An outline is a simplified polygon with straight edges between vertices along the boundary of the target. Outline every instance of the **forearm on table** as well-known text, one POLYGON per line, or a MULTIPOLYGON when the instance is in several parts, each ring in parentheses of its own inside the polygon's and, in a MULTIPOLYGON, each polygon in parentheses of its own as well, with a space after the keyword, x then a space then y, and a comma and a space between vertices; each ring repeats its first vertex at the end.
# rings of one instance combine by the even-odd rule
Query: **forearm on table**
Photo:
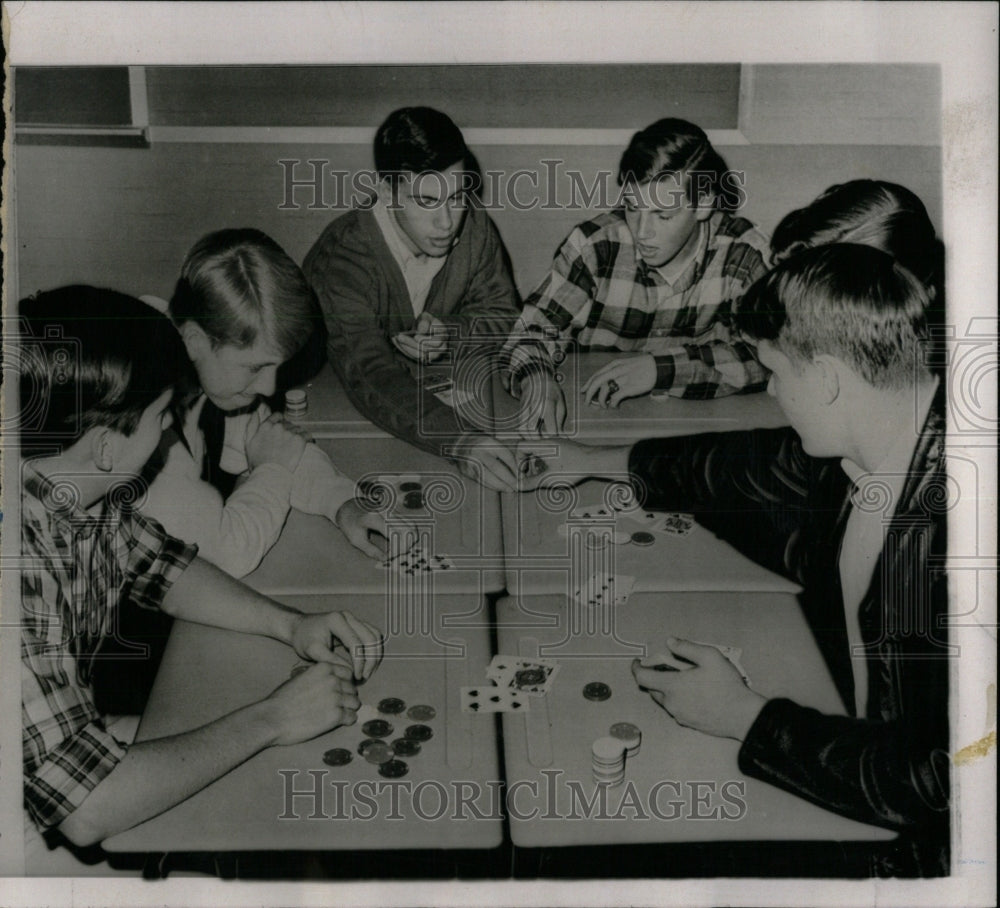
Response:
POLYGON ((329 457, 315 444, 307 444, 293 478, 291 492, 291 505, 299 511, 324 516, 334 522, 342 505, 356 495, 356 482, 339 472, 329 457))
POLYGON ((164 611, 176 618, 216 627, 264 636, 290 643, 295 625, 301 616, 299 611, 271 600, 229 576, 215 566, 196 558, 172 585, 164 597, 162 605, 164 611))
POLYGON ((276 723, 270 715, 271 706, 265 700, 233 712, 207 725, 186 733, 134 744, 111 772, 60 825, 59 829, 71 841, 80 846, 93 844, 158 814, 187 798, 275 741, 276 723))

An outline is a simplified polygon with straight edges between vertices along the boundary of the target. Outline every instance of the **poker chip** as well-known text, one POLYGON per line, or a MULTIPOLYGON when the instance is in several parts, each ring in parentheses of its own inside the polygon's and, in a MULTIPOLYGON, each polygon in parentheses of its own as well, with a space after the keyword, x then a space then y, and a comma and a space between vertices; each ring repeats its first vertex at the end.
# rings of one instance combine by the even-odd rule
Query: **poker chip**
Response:
POLYGON ((595 740, 592 745, 592 772, 595 782, 613 787, 623 783, 625 775, 625 764, 627 749, 625 742, 613 736, 605 736, 595 740))
POLYGON ((380 740, 372 743, 367 749, 363 756, 366 761, 373 764, 383 764, 393 759, 394 753, 393 748, 388 744, 380 740))
POLYGON ((385 743, 375 739, 364 739, 359 745, 357 749, 358 754, 365 757, 371 747, 379 743, 385 743))
POLYGON ((431 706, 423 704, 411 706, 407 711, 407 716, 416 722, 424 722, 432 720, 436 717, 436 710, 431 706))
POLYGON ((293 389, 285 392, 285 415, 290 419, 295 419, 304 415, 308 410, 308 403, 306 391, 302 389, 293 389))
POLYGON ((585 685, 583 689, 583 696, 587 699, 593 701, 603 701, 609 699, 612 694, 611 688, 606 683, 594 681, 585 685))
POLYGON ((430 727, 420 724, 408 726, 404 733, 405 737, 419 742, 423 742, 429 740, 433 737, 433 731, 430 727))
POLYGON ((399 490, 404 493, 418 492, 422 491, 422 487, 421 483, 414 481, 409 481, 405 482, 401 482, 399 486, 399 490))
POLYGON ((643 531, 639 531, 631 534, 631 542, 640 546, 649 546, 654 544, 655 538, 653 534, 643 531))
POLYGON ((378 703, 378 711, 384 714, 395 715, 403 712, 406 707, 405 702, 397 698, 390 697, 382 700, 378 703))
POLYGON ((540 684, 546 680, 546 676, 544 671, 540 669, 526 669, 515 672, 515 683, 519 688, 532 686, 540 684))
POLYGON ((353 754, 348 750, 344 748, 335 748, 325 752, 322 759, 325 764, 331 766, 342 766, 351 762, 353 758, 353 754))
POLYGON ((393 726, 387 721, 380 719, 374 719, 365 723, 362 727, 362 732, 369 738, 383 738, 389 735, 393 732, 393 726))
POLYGON ((626 722, 620 722, 612 725, 609 730, 611 736, 622 741, 625 745, 627 750, 627 756, 630 758, 636 756, 640 749, 642 733, 640 729, 632 723, 626 722))
POLYGON ((404 493, 403 504, 405 508, 415 510, 423 507, 423 498, 422 491, 417 490, 404 493))
POLYGON ((379 774, 387 778, 399 778, 408 774, 408 764, 401 760, 393 759, 381 764, 378 769, 379 774))
POLYGON ((417 755, 421 750, 421 743, 414 739, 403 737, 393 741, 391 745, 394 752, 397 756, 406 756, 411 757, 417 755))

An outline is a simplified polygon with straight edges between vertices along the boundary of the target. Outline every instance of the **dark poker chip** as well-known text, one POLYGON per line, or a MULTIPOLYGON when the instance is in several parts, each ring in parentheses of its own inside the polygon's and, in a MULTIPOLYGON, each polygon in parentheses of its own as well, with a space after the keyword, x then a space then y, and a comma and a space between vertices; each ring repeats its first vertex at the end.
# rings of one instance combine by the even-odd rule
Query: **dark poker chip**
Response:
POLYGON ((352 752, 344 748, 334 748, 323 753, 323 761, 326 765, 333 766, 342 766, 351 762, 353 758, 352 752))
POLYGON ((397 756, 402 756, 411 757, 416 755, 421 751, 421 746, 420 742, 414 739, 405 737, 394 740, 391 745, 394 752, 397 756))
POLYGON ((433 731, 430 727, 420 724, 408 726, 405 731, 405 737, 420 742, 427 741, 433 737, 433 731))
POLYGON ((587 699, 593 701, 603 701, 609 699, 612 694, 611 688, 606 683, 594 681, 585 685, 583 689, 583 696, 587 699))
POLYGON ((519 688, 532 686, 541 684, 547 679, 544 671, 540 669, 525 669, 516 672, 515 677, 515 683, 519 688))
POLYGON ((380 719, 374 719, 365 723, 362 727, 362 731, 368 738, 384 738, 391 734, 394 730, 392 725, 387 721, 380 719))
POLYGON ((382 700, 378 703, 378 711, 385 714, 394 715, 401 713, 405 710, 406 706, 405 702, 397 698, 390 697, 382 700))
POLYGON ((403 760, 392 759, 380 765, 378 769, 379 774, 387 778, 399 778, 408 774, 408 766, 403 760))
POLYGON ((655 538, 653 534, 643 531, 632 533, 631 538, 632 543, 641 546, 649 546, 654 544, 655 538))
POLYGON ((376 739, 364 739, 359 745, 357 749, 358 754, 365 757, 372 746, 378 743, 383 743, 376 739))
POLYGON ((423 496, 420 490, 416 491, 406 492, 403 499, 403 504, 405 508, 415 510, 423 507, 423 496))
POLYGON ((420 704, 411 707, 407 712, 407 717, 416 722, 424 722, 432 720, 436 717, 436 711, 432 706, 420 704))
POLYGON ((421 483, 413 481, 401 482, 398 489, 403 493, 418 492, 422 491, 421 483))

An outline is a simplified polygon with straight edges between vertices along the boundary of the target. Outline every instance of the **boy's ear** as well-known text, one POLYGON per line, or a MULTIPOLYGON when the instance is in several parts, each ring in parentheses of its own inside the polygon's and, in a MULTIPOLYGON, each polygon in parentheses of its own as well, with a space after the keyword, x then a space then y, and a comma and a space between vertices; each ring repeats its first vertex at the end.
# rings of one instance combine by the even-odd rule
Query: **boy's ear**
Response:
POLYGON ((102 472, 111 472, 114 467, 115 458, 114 443, 111 428, 99 426, 91 430, 90 437, 90 455, 95 467, 102 472))
POLYGON ((211 348, 211 340, 202 328, 195 321, 189 320, 180 325, 180 333, 189 358, 194 361, 204 356, 211 348))
POLYGON ((824 404, 833 404, 841 394, 841 380, 840 371, 844 364, 837 358, 825 354, 821 354, 813 358, 813 365, 818 371, 818 376, 821 383, 824 404))

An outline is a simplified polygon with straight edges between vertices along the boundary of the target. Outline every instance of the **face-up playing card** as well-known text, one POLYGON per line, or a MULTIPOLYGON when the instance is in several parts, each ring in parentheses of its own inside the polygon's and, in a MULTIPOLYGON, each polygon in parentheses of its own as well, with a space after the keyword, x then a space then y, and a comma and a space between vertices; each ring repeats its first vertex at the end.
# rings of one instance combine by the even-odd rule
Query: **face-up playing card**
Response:
POLYGON ((575 520, 603 520, 601 521, 613 520, 616 516, 616 512, 605 506, 596 504, 589 506, 581 506, 574 509, 570 512, 570 519, 575 520))
POLYGON ((446 556, 435 555, 426 551, 421 543, 416 543, 408 550, 391 557, 379 563, 380 568, 392 570, 405 575, 422 574, 450 570, 454 570, 454 563, 446 556))
POLYGON ((519 470, 522 475, 529 477, 535 477, 547 471, 548 465, 544 459, 534 454, 530 454, 521 460, 519 466, 519 470))
POLYGON ((514 689, 535 696, 543 696, 551 687, 559 666, 555 661, 540 658, 535 660, 499 655, 494 657, 487 669, 487 676, 493 680, 498 687, 514 689))
POLYGON ((617 574, 610 574, 601 570, 596 572, 580 587, 574 591, 573 598, 576 603, 591 608, 603 606, 610 606, 620 607, 626 604, 636 579, 631 575, 617 574))
POLYGON ((681 513, 670 513, 639 511, 628 515, 628 519, 632 520, 648 531, 664 533, 672 535, 686 536, 692 531, 694 524, 693 515, 681 513))
MULTIPOLYGON (((668 650, 647 657, 641 664, 645 667, 661 670, 685 670, 693 667, 692 663, 675 655, 668 650)), ((710 646, 718 650, 739 672, 744 682, 749 686, 749 679, 740 661, 742 650, 737 647, 699 641, 690 641, 701 645, 710 646)))
POLYGON ((530 700, 528 696, 517 689, 509 688, 502 688, 491 685, 478 686, 461 688, 461 700, 463 712, 472 713, 523 712, 528 710, 530 706, 530 700))

